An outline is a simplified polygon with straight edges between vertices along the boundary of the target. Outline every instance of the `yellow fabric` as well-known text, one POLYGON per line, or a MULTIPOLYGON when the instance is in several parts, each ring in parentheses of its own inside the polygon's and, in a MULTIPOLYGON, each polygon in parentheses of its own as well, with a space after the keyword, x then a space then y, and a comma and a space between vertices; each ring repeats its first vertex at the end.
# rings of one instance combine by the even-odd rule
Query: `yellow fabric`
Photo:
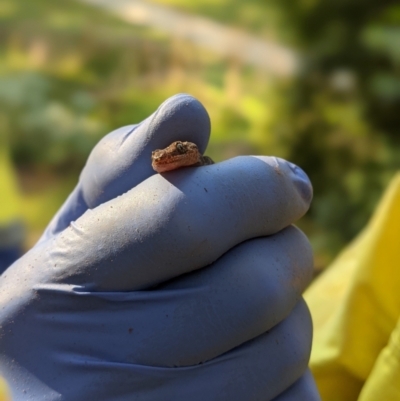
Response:
POLYGON ((396 174, 368 226, 358 237, 337 259, 330 268, 315 281, 306 292, 305 297, 312 313, 314 324, 314 339, 310 365, 322 397, 323 401, 400 401, 400 214, 400 174, 396 174))
POLYGON ((5 381, 1 376, 0 378, 0 401, 11 401, 11 398, 8 390, 7 385, 5 381))
POLYGON ((20 210, 20 199, 16 179, 8 154, 6 146, 0 146, 0 227, 7 225, 21 216, 19 214, 20 210))

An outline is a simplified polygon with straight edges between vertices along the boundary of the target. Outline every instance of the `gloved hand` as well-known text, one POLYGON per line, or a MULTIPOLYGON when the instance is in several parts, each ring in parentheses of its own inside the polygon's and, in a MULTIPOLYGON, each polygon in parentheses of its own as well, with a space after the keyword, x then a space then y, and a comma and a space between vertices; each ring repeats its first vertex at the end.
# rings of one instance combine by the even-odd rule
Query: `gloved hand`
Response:
POLYGON ((94 149, 75 189, 35 247, 7 270, 0 280, 0 372, 10 385, 14 400, 72 400, 220 401, 319 400, 313 380, 307 369, 312 333, 310 315, 300 295, 312 277, 312 256, 309 243, 303 234, 291 224, 307 211, 312 195, 311 185, 302 170, 286 161, 271 157, 239 157, 209 166, 182 169, 160 175, 151 170, 151 150, 165 147, 175 140, 195 141, 203 153, 208 141, 210 128, 208 115, 200 103, 188 95, 178 95, 166 101, 152 116, 140 124, 119 129, 106 136, 94 149))

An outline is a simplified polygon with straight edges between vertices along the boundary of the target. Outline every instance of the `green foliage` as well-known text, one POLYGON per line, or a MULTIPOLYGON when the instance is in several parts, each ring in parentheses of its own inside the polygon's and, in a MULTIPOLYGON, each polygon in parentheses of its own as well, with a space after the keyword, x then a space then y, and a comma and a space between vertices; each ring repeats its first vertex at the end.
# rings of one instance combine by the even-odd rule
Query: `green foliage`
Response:
POLYGON ((251 151, 265 140, 259 133, 261 112, 255 116, 254 109, 260 109, 270 85, 265 78, 255 84, 253 71, 222 60, 190 45, 128 25, 99 10, 71 1, 60 4, 45 0, 26 6, 23 0, 5 0, 0 8, 1 34, 3 38, 0 56, 0 106, 8 123, 11 147, 15 161, 20 165, 41 165, 80 171, 89 151, 103 134, 117 127, 138 122, 152 113, 163 100, 178 92, 189 92, 200 98, 211 111, 216 146, 211 146, 211 151, 217 159, 245 149, 251 151), (248 84, 256 86, 259 93, 255 97, 251 90, 244 89, 248 84), (221 152, 225 145, 232 148, 228 153, 221 152), (250 136, 246 139, 242 133, 247 131, 250 136))

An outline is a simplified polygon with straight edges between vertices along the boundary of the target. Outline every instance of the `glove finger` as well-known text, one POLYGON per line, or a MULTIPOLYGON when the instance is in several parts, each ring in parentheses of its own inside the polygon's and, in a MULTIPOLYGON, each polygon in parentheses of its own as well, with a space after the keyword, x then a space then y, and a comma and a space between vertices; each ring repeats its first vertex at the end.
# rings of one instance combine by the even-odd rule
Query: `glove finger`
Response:
POLYGON ((66 285, 43 284, 34 286, 35 295, 41 300, 34 313, 41 322, 41 330, 51 333, 54 338, 47 342, 54 344, 54 350, 61 349, 67 340, 74 345, 74 354, 85 354, 89 350, 94 355, 101 355, 108 360, 118 360, 125 363, 171 367, 196 365, 212 359, 270 330, 290 314, 312 277, 312 251, 306 238, 296 227, 290 227, 273 236, 254 239, 241 244, 230 251, 209 267, 173 280, 155 290, 134 292, 79 292, 66 285), (93 340, 93 330, 97 333, 93 340))
POLYGON ((200 102, 189 95, 181 94, 170 98, 161 105, 155 113, 138 125, 117 130, 105 137, 93 150, 81 175, 82 190, 85 201, 89 207, 93 208, 128 191, 155 173, 151 166, 151 154, 155 149, 164 148, 176 140, 182 140, 194 142, 198 145, 200 152, 204 152, 207 146, 210 134, 210 120, 207 112, 200 102))
POLYGON ((310 371, 308 369, 305 374, 295 383, 287 390, 282 394, 272 401, 321 401, 314 379, 310 371))
MULTIPOLYGON (((170 301, 154 304, 150 301, 152 317, 148 332, 163 332, 165 340, 156 344, 143 332, 136 332, 135 338, 140 342, 140 349, 130 342, 135 348, 132 353, 138 358, 139 363, 150 364, 160 363, 161 353, 166 366, 181 366, 198 364, 216 357, 268 331, 289 315, 300 299, 302 293, 312 280, 313 268, 313 258, 311 246, 303 233, 295 227, 291 226, 272 236, 253 239, 242 243, 225 254, 209 267, 175 279, 156 289, 171 295, 170 301)), ((144 325, 148 318, 135 313, 135 322, 144 325)))
POLYGON ((236 245, 250 238, 273 234, 288 226, 303 215, 309 207, 312 194, 311 185, 304 171, 283 160, 269 157, 239 157, 215 165, 185 169, 151 177, 125 194, 86 213, 54 239, 50 246, 51 259, 57 260, 57 267, 47 271, 51 276, 45 280, 68 283, 91 289, 113 291, 143 289, 210 264, 236 245))
MULTIPOLYGON (((16 349, 7 343, 6 351, 0 361, 0 369, 11 385, 16 386, 12 390, 21 395, 21 400, 35 398, 36 383, 40 377, 41 388, 37 396, 44 398, 47 392, 53 392, 56 388, 66 401, 97 400, 114 400, 125 401, 133 399, 159 401, 171 400, 212 401, 268 401, 282 393, 302 376, 306 370, 311 348, 312 326, 307 306, 301 300, 289 317, 268 332, 208 362, 188 367, 174 368, 135 364, 124 361, 106 358, 106 354, 94 354, 89 347, 84 354, 76 353, 70 347, 52 348, 54 337, 51 332, 40 330, 39 325, 30 326, 30 340, 36 345, 28 350, 16 349), (21 392, 20 381, 16 377, 19 366, 23 366, 24 371, 29 373, 24 375, 23 388, 26 392, 26 399, 21 392), (13 368, 7 367, 8 361, 13 368)), ((22 332, 14 328, 13 336, 8 336, 7 339, 21 345, 21 340, 26 339, 26 332, 22 332)), ((92 337, 95 342, 97 331, 92 329, 92 337)), ((51 321, 51 316, 47 316, 47 320, 51 321)), ((25 315, 27 319, 33 315, 25 315)))
POLYGON ((163 103, 154 114, 139 124, 123 127, 112 132, 103 138, 92 151, 82 172, 77 186, 51 222, 41 240, 42 241, 61 231, 78 218, 89 208, 93 208, 128 191, 155 173, 151 166, 151 152, 158 148, 164 148, 174 141, 181 140, 194 142, 198 145, 200 152, 204 152, 208 143, 210 132, 210 120, 207 112, 199 101, 189 95, 180 94, 170 98, 163 103))

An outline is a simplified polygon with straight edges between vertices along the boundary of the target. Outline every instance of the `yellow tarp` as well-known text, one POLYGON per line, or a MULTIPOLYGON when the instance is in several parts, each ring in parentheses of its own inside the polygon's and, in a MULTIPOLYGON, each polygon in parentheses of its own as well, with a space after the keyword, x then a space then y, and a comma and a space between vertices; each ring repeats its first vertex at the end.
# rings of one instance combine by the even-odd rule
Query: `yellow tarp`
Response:
POLYGON ((14 221, 20 219, 20 196, 18 190, 16 177, 10 161, 7 149, 4 144, 1 144, 0 149, 0 221, 0 227, 5 226, 14 221))
POLYGON ((5 380, 1 377, 0 378, 0 401, 11 401, 11 400, 9 393, 5 380))
POLYGON ((312 313, 314 324, 314 338, 311 359, 311 367, 323 400, 324 401, 400 401, 400 214, 400 174, 396 174, 368 226, 348 248, 342 253, 328 270, 318 278, 306 292, 305 297, 312 313))

